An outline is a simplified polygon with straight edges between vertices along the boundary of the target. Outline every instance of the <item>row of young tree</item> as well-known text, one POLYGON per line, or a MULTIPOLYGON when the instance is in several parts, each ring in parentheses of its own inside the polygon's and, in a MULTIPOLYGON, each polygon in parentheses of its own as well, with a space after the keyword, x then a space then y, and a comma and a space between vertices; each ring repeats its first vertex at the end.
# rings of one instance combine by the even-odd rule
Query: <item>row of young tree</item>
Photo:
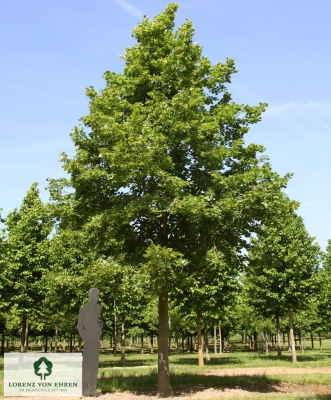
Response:
MULTIPOLYGON (((29 325, 37 332, 48 332, 53 329, 74 333, 79 308, 83 305, 89 287, 99 287, 106 325, 115 335, 114 322, 122 327, 122 341, 127 328, 157 336, 159 396, 171 396, 168 359, 169 319, 169 300, 175 320, 187 321, 193 316, 197 328, 181 328, 183 336, 197 331, 199 365, 203 365, 203 332, 223 321, 229 330, 239 326, 248 333, 257 320, 275 321, 279 344, 282 317, 288 316, 293 359, 296 361, 292 319, 311 311, 311 330, 327 329, 330 318, 330 245, 322 267, 323 253, 305 229, 302 219, 295 213, 299 203, 289 199, 283 192, 292 174, 281 177, 273 171, 261 145, 253 144, 245 145, 244 138, 251 124, 259 122, 267 104, 251 106, 233 103, 227 87, 236 71, 233 59, 214 65, 202 54, 202 47, 193 41, 194 28, 188 20, 174 32, 175 14, 179 5, 172 4, 152 20, 145 16, 132 33, 138 44, 126 48, 123 58, 125 63, 123 73, 104 72, 106 87, 98 93, 91 87, 87 89, 90 112, 70 134, 77 150, 72 159, 63 153, 61 159, 69 179, 49 179, 50 202, 45 205, 40 201, 37 184, 32 186, 20 206, 3 219, 0 259, 1 322, 3 333, 22 327, 21 351, 26 351, 29 325), (256 317, 247 320, 248 311, 238 312, 244 305, 255 312, 256 317), (157 312, 153 305, 157 298, 157 312)), ((271 323, 263 329, 272 334, 271 323)))

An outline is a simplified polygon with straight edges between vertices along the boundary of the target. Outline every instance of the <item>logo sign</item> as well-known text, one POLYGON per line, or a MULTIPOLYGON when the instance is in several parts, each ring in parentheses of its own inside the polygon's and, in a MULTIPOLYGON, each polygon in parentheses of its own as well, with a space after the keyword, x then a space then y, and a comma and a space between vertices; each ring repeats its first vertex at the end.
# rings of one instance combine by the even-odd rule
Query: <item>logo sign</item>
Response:
POLYGON ((4 358, 4 396, 82 396, 82 353, 50 353, 5 353, 4 358))

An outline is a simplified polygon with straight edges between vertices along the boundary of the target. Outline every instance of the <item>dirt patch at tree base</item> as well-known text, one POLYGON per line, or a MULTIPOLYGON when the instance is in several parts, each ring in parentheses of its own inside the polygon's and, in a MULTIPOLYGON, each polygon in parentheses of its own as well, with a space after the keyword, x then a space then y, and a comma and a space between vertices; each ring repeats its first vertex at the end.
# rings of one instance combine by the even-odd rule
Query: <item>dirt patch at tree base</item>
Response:
MULTIPOLYGON (((252 397, 269 393, 274 395, 295 394, 308 396, 309 395, 331 395, 331 386, 319 385, 309 385, 289 384, 273 385, 270 384, 266 385, 260 385, 255 387, 215 388, 210 388, 206 389, 198 388, 193 388, 189 390, 174 391, 172 400, 204 400, 216 398, 239 398, 252 397)), ((138 392, 140 393, 127 392, 107 393, 97 398, 103 400, 153 400, 160 399, 155 391, 151 392, 138 392)), ((36 397, 30 396, 28 397, 11 397, 10 400, 71 400, 84 399, 84 397, 36 397)))
MULTIPOLYGON (((190 389, 174 390, 172 400, 202 400, 217 398, 241 398, 257 396, 262 394, 285 395, 283 394, 321 395, 331 395, 331 385, 302 385, 294 383, 272 384, 266 383, 248 387, 239 386, 226 388, 227 387, 211 388, 194 387, 190 389)), ((312 367, 300 368, 271 367, 269 368, 249 368, 227 369, 220 369, 210 370, 204 375, 225 376, 241 376, 245 375, 250 376, 266 375, 268 376, 284 374, 295 375, 301 375, 317 373, 331 374, 331 367, 310 368, 312 367)), ((97 399, 104 400, 154 400, 158 399, 156 390, 149 392, 120 392, 103 394, 97 399)), ((85 399, 82 397, 44 397, 30 396, 28 397, 11 397, 10 400, 70 400, 85 399)))

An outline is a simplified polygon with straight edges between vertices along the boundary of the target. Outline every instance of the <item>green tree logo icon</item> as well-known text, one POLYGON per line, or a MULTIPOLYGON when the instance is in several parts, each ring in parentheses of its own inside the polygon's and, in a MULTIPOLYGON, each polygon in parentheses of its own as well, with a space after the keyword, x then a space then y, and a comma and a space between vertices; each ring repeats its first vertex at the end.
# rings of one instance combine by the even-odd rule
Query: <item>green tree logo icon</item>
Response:
POLYGON ((34 369, 35 375, 40 376, 41 380, 45 380, 46 376, 47 376, 51 375, 52 371, 53 364, 47 358, 43 357, 40 358, 40 359, 33 364, 34 365, 34 369))

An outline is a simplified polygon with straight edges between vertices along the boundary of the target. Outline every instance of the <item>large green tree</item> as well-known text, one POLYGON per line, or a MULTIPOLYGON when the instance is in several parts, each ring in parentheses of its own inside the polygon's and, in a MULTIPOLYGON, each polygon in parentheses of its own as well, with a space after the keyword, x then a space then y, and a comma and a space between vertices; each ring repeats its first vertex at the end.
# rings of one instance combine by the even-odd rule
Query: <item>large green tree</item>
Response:
POLYGON ((280 338, 279 317, 287 313, 289 320, 290 334, 293 362, 297 361, 294 341, 292 313, 304 309, 309 301, 319 288, 319 265, 321 261, 321 252, 319 246, 307 232, 302 219, 294 212, 288 211, 279 218, 265 226, 258 238, 252 240, 252 247, 249 255, 250 261, 245 282, 250 303, 267 316, 274 315, 277 321, 278 341, 278 347, 280 347, 280 338))
POLYGON ((52 230, 53 223, 48 209, 39 198, 38 184, 34 183, 24 198, 21 206, 8 214, 4 221, 5 226, 1 248, 2 252, 1 261, 1 279, 0 294, 2 303, 7 312, 8 318, 17 318, 22 322, 21 352, 27 352, 27 337, 29 320, 42 318, 46 288, 43 282, 43 274, 48 270, 49 242, 48 237, 52 230))
POLYGON ((192 240, 202 244, 200 252, 203 257, 216 244, 219 251, 229 246, 241 249, 251 231, 258 227, 263 216, 281 202, 280 189, 286 185, 289 175, 282 178, 272 171, 265 159, 257 157, 264 150, 262 146, 254 144, 245 146, 244 137, 250 125, 259 122, 267 104, 251 106, 234 103, 226 87, 235 71, 233 58, 214 65, 202 54, 202 47, 193 41, 194 30, 189 19, 174 32, 174 21, 178 5, 172 4, 152 20, 145 16, 132 32, 137 44, 127 48, 122 56, 125 63, 123 73, 105 72, 106 87, 98 93, 91 86, 88 90, 90 113, 81 119, 86 128, 79 124, 70 134, 77 149, 73 159, 63 154, 64 169, 71 175, 69 184, 75 192, 62 199, 68 213, 62 215, 62 225, 79 230, 85 223, 95 227, 101 240, 107 240, 111 237, 123 244, 126 253, 139 263, 145 264, 144 272, 150 272, 151 290, 157 291, 159 297, 158 366, 159 396, 171 396, 168 357, 168 294, 173 288, 186 282, 184 268, 189 263, 197 269, 191 256, 192 240))

